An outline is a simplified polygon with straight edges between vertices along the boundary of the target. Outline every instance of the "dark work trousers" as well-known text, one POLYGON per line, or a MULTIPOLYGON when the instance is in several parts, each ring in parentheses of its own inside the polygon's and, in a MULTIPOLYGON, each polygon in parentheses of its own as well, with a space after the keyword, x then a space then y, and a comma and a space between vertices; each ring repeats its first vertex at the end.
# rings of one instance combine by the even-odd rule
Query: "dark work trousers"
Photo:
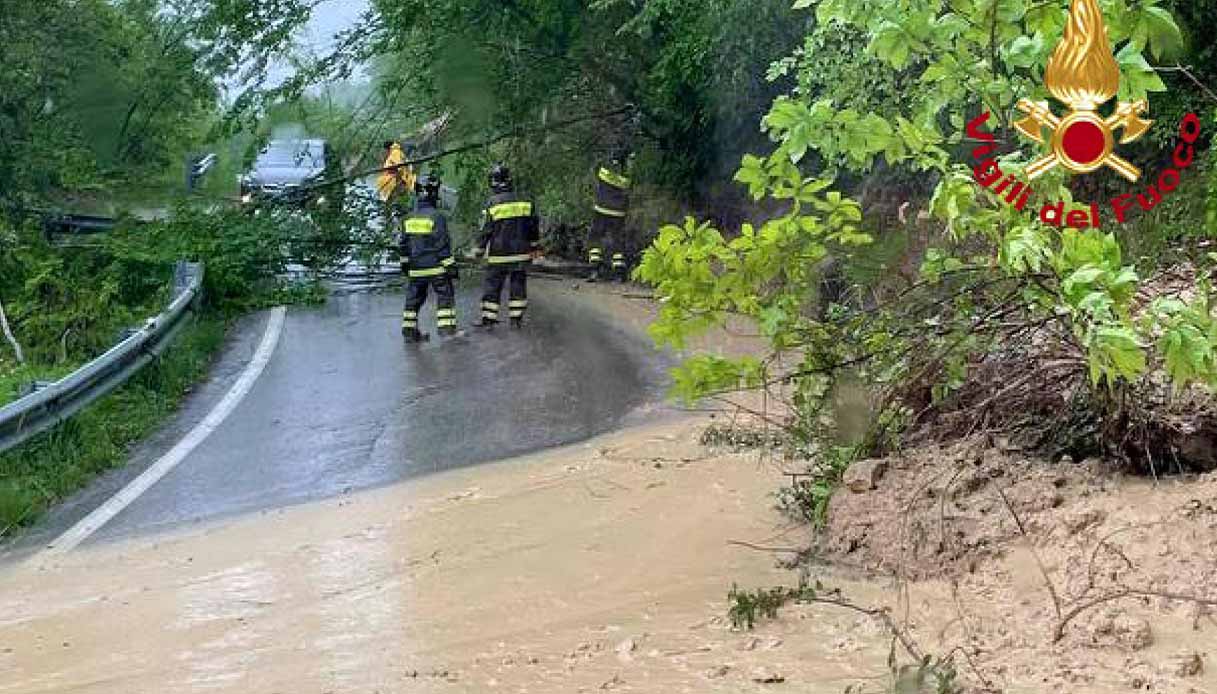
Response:
POLYGON ((408 283, 405 310, 403 316, 403 329, 418 329, 419 313, 426 301, 429 289, 434 291, 437 299, 437 328, 442 332, 455 332, 457 327, 457 318, 455 308, 455 290, 453 280, 449 274, 430 277, 411 277, 408 283))
POLYGON ((626 263, 624 251, 625 219, 597 213, 593 219, 591 232, 589 236, 589 264, 593 266, 593 272, 599 276, 624 279, 626 274, 626 263))
POLYGON ((523 319, 528 307, 527 290, 527 275, 528 263, 511 263, 507 264, 492 264, 488 266, 485 277, 482 307, 484 323, 498 322, 502 312, 501 296, 505 282, 509 284, 508 316, 515 320, 523 319))

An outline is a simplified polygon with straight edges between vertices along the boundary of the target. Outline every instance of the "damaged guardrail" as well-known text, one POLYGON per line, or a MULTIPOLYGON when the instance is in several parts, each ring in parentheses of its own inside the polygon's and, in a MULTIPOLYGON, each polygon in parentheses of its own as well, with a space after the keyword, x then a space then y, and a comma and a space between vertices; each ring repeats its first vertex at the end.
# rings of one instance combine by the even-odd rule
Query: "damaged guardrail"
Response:
POLYGON ((33 393, 0 408, 0 453, 9 450, 69 419, 93 402, 120 387, 149 363, 165 352, 185 324, 185 318, 201 298, 204 269, 201 263, 179 262, 175 269, 173 298, 165 311, 150 319, 109 350, 73 373, 54 383, 35 386, 33 393))

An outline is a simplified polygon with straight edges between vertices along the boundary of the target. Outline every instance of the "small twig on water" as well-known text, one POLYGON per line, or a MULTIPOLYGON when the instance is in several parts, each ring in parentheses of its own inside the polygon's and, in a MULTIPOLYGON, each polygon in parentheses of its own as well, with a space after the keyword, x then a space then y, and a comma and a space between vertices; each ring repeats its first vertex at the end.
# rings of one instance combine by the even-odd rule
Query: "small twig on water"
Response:
POLYGON ((765 552, 802 554, 805 550, 797 548, 781 547, 775 547, 759 545, 743 541, 734 540, 730 540, 726 543, 731 546, 736 546, 757 551, 765 552))
POLYGON ((1199 596, 1162 591, 1147 590, 1127 587, 1123 587, 1116 592, 1090 600, 1074 608, 1061 618, 1054 631, 1053 643, 1059 642, 1064 636, 1064 630, 1071 621, 1083 613, 1099 605, 1129 597, 1155 597, 1193 603, 1200 606, 1209 607, 1217 607, 1217 599, 1211 599, 1199 596))
POLYGON ((887 609, 883 608, 867 608, 839 599, 819 597, 808 599, 807 602, 831 605, 855 611, 880 620, 900 643, 906 652, 916 661, 920 662, 924 661, 924 655, 914 641, 910 638, 906 632, 895 623, 887 609))

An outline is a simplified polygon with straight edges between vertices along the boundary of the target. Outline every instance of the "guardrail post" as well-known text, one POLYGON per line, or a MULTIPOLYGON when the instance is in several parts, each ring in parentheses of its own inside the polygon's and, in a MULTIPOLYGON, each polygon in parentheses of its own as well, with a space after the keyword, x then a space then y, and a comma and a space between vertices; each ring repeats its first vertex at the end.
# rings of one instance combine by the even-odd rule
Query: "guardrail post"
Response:
POLYGON ((183 260, 180 260, 175 262, 174 273, 174 281, 173 296, 176 297, 180 295, 188 289, 190 280, 189 263, 183 260))
POLYGON ((28 383, 19 390, 19 397, 23 398, 43 390, 53 385, 53 382, 47 381, 33 381, 28 383))
POLYGON ((186 164, 186 189, 187 193, 193 193, 202 177, 206 175, 216 164, 218 159, 216 153, 209 153, 202 155, 195 155, 187 157, 186 164))
MULTIPOLYGON (((198 282, 202 270, 201 263, 178 260, 175 265, 173 297, 175 298, 187 291, 198 282)), ((201 292, 198 292, 192 303, 192 308, 197 308, 201 300, 201 292)))

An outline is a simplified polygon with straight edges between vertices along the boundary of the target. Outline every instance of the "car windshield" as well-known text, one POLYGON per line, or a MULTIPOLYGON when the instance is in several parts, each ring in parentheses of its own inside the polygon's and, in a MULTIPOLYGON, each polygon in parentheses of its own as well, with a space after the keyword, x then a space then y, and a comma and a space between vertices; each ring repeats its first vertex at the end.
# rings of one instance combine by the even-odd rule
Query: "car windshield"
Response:
POLYGON ((323 164, 323 157, 318 148, 307 142, 273 142, 261 151, 257 158, 257 166, 262 167, 321 168, 323 164))

